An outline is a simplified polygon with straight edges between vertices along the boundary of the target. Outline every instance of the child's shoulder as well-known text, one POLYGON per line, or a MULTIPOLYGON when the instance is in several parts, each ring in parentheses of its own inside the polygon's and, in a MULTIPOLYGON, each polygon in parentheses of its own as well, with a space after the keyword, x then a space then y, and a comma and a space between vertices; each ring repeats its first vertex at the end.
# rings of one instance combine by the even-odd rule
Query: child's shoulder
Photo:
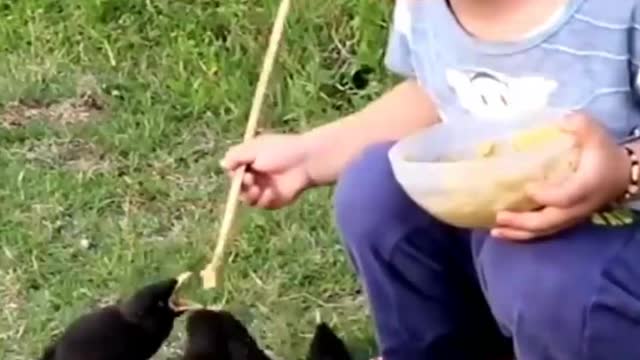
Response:
POLYGON ((409 35, 411 26, 415 24, 427 24, 432 25, 438 23, 438 19, 441 17, 443 9, 448 9, 447 0, 395 0, 393 15, 393 20, 396 30, 398 30, 409 35))
POLYGON ((582 3, 577 10, 575 16, 578 20, 587 21, 592 20, 596 22, 596 25, 623 25, 628 25, 633 21, 640 21, 637 17, 640 13, 640 0, 615 0, 615 5, 609 0, 581 0, 582 3))

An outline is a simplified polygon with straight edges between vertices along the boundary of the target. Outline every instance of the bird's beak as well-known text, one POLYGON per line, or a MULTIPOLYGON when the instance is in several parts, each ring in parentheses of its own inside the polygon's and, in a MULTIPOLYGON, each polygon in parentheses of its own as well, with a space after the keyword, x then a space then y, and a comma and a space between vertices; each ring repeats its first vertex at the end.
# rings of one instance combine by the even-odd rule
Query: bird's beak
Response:
POLYGON ((170 306, 173 311, 180 314, 190 311, 200 310, 206 308, 200 304, 186 299, 178 298, 173 298, 170 302, 170 306))
POLYGON ((204 306, 198 303, 182 298, 181 298, 176 294, 179 292, 179 288, 189 279, 192 273, 190 272, 185 272, 176 278, 177 282, 172 295, 169 302, 169 307, 177 314, 181 314, 190 311, 200 310, 205 308, 204 306))

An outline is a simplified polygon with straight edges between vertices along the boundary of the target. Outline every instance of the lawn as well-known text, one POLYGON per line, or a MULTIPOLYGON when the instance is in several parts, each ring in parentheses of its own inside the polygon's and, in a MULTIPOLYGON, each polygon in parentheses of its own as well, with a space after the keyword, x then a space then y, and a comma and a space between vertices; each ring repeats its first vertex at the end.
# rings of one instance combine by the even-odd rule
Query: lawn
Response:
MULTIPOLYGON (((209 258, 229 183, 216 164, 228 146, 241 138, 270 29, 278 5, 277 0, 66 0, 0 0, 0 241, 0 359, 33 359, 49 339, 82 312, 110 301, 144 283, 190 270, 198 270, 209 258)), ((284 359, 301 358, 317 318, 331 322, 363 359, 375 349, 365 304, 333 226, 330 188, 309 193, 292 208, 276 212, 246 211, 230 255, 225 289, 194 294, 200 301, 223 304, 244 319, 261 343, 284 359)), ((302 131, 360 107, 382 91, 393 81, 381 65, 391 2, 376 0, 295 0, 263 113, 267 127, 280 131, 302 131), (370 69, 368 83, 361 77, 370 69)), ((156 359, 175 359, 181 348, 183 320, 156 359)))

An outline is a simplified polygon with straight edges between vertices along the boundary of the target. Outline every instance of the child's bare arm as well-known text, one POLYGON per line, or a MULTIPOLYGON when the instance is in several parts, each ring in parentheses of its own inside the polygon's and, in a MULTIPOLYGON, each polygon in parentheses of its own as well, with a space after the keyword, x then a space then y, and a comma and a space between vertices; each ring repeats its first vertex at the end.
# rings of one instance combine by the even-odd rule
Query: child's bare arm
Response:
POLYGON ((231 176, 239 166, 248 164, 249 168, 243 180, 242 197, 246 203, 257 207, 274 209, 283 207, 293 202, 301 192, 313 186, 332 184, 353 158, 369 145, 380 142, 399 139, 419 129, 437 122, 437 113, 430 99, 414 80, 407 80, 361 110, 344 118, 301 134, 266 134, 231 148, 221 163, 231 176))
POLYGON ((397 140, 412 133, 421 128, 429 126, 439 121, 437 111, 429 96, 420 86, 416 80, 410 79, 401 83, 373 102, 358 112, 336 121, 314 129, 303 135, 308 150, 306 165, 307 170, 314 183, 321 185, 334 182, 350 161, 369 145, 381 142, 397 140))

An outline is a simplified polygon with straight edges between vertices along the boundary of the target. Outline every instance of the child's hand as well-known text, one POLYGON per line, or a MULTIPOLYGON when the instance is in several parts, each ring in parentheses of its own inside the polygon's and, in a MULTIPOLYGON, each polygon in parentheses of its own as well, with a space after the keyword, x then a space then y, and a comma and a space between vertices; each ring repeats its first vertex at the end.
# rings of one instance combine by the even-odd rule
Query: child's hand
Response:
POLYGON ((228 172, 231 178, 235 170, 244 165, 248 166, 243 181, 241 196, 242 200, 249 205, 267 209, 274 209, 283 207, 293 202, 304 189, 310 186, 312 182, 304 166, 307 150, 301 135, 284 135, 271 134, 260 136, 247 142, 232 147, 220 163, 228 172))
POLYGON ((581 151, 577 172, 561 184, 532 184, 527 190, 530 196, 543 206, 541 210, 521 213, 505 212, 497 214, 497 227, 492 230, 492 236, 515 240, 528 240, 543 236, 547 236, 574 225, 586 219, 594 212, 623 195, 629 183, 630 171, 630 161, 625 151, 597 122, 583 114, 573 114, 567 120, 565 129, 574 134, 581 151))

